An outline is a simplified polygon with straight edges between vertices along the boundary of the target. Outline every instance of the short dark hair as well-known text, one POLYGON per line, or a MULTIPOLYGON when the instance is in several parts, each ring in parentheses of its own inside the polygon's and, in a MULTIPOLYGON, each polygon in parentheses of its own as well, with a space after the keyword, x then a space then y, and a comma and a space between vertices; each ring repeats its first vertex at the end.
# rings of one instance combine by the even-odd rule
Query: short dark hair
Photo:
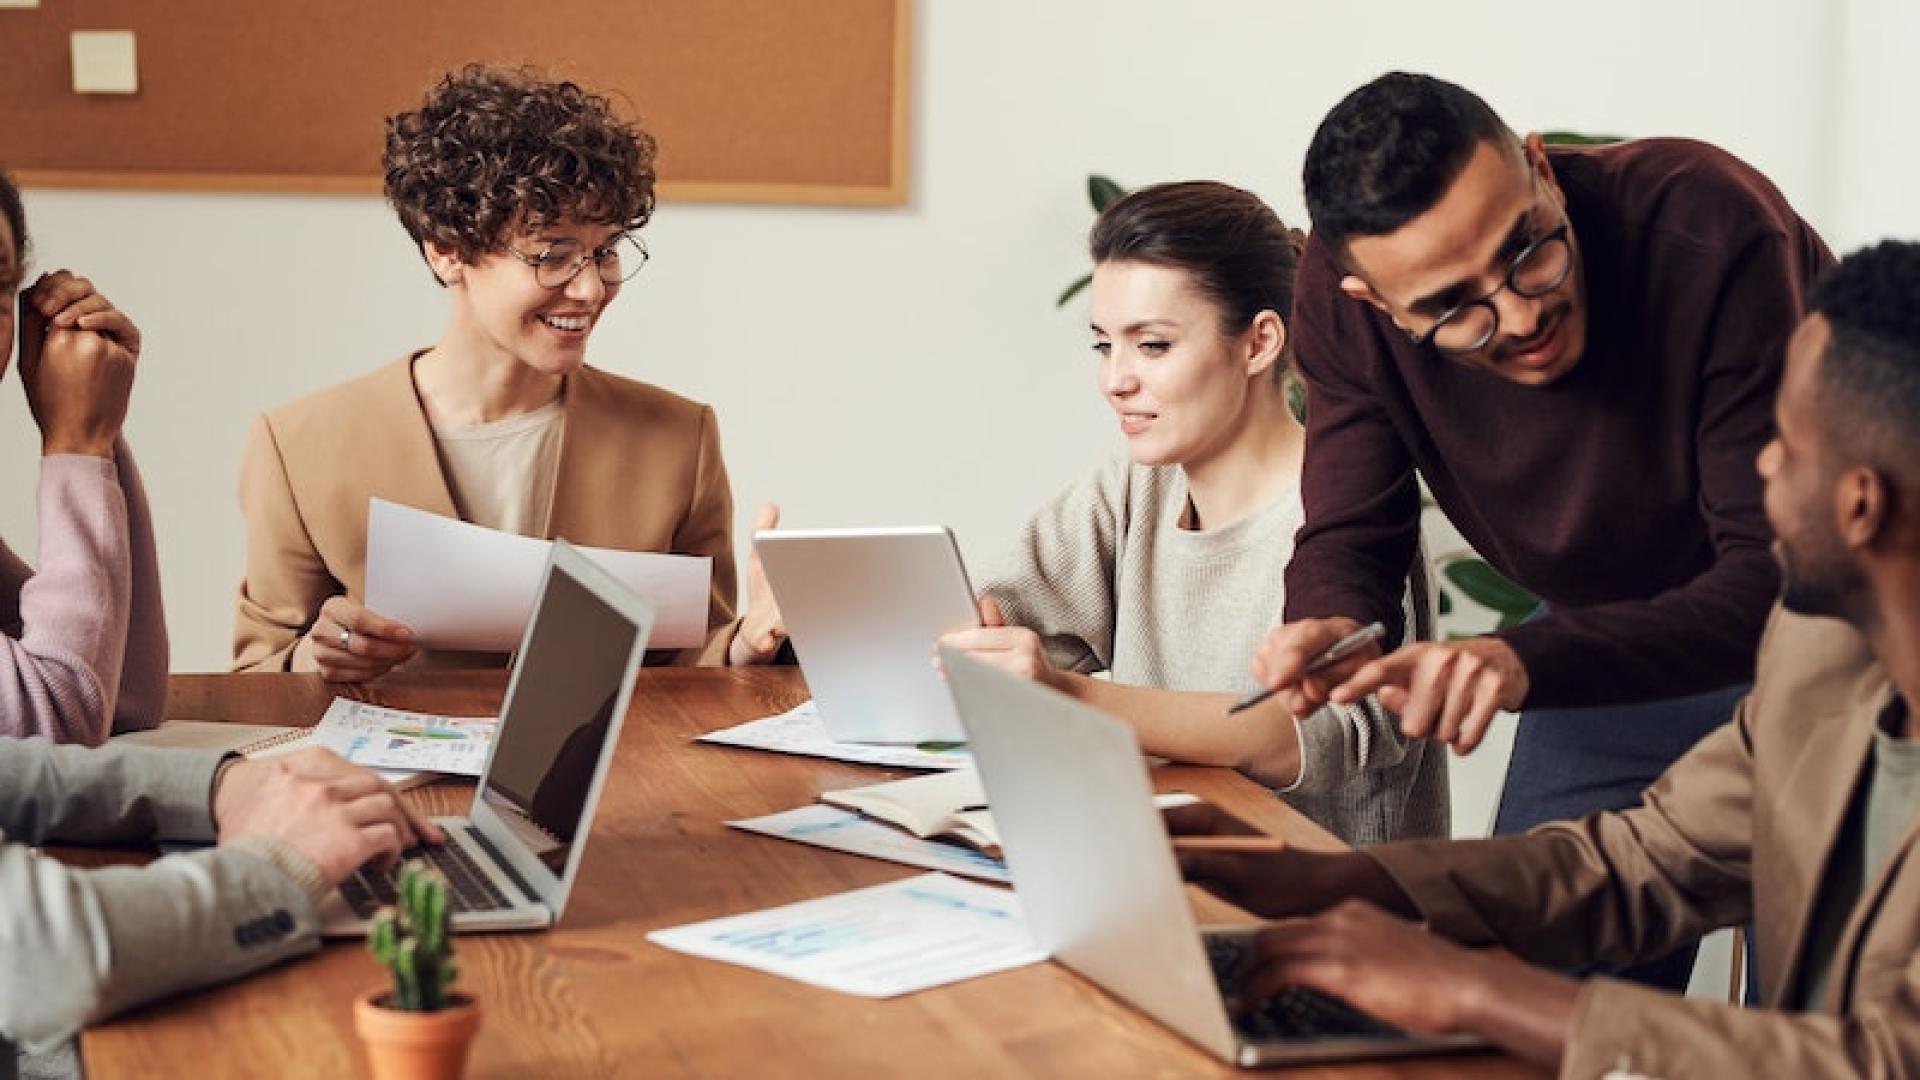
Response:
POLYGON ((1435 205, 1455 180, 1481 142, 1518 147, 1516 136, 1479 96, 1455 84, 1426 75, 1393 72, 1381 76, 1349 94, 1326 115, 1313 136, 1302 171, 1305 197, 1313 228, 1332 252, 1344 259, 1348 241, 1354 237, 1388 235, 1435 205))
POLYGON ((1201 292, 1219 307, 1225 332, 1242 333, 1262 310, 1272 310, 1284 321, 1290 318, 1294 279, 1303 237, 1288 228, 1266 203, 1250 192, 1217 181, 1193 181, 1159 184, 1139 189, 1110 204, 1094 223, 1089 238, 1090 257, 1095 264, 1132 261, 1189 271, 1201 292))
POLYGON ((1810 293, 1809 308, 1826 319, 1832 332, 1821 365, 1818 387, 1822 421, 1827 437, 1866 464, 1895 475, 1920 489, 1920 243, 1887 240, 1852 253, 1818 279, 1810 293))
POLYGON ((510 228, 542 225, 565 218, 637 229, 649 220, 655 204, 655 139, 617 117, 608 100, 571 82, 543 80, 528 69, 500 69, 475 64, 445 76, 426 95, 420 108, 387 118, 384 158, 385 192, 415 244, 433 243, 469 262, 499 248, 510 228))
POLYGON ((27 265, 30 245, 22 199, 16 183, 4 167, 0 167, 0 213, 11 227, 14 239, 16 266, 23 268, 27 265))

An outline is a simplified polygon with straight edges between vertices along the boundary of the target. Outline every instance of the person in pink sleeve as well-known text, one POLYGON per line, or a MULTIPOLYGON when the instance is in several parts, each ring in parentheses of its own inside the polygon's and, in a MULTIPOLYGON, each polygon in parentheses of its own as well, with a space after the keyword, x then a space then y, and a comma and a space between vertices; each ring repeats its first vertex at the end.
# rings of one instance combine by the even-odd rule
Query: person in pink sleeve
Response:
POLYGON ((139 329, 85 279, 63 269, 41 274, 26 288, 30 248, 22 202, 14 181, 0 170, 0 370, 3 379, 19 337, 19 380, 41 437, 38 568, 29 565, 0 538, 0 736, 43 736, 55 741, 99 745, 115 732, 154 726, 161 718, 166 693, 167 641, 151 521, 141 481, 121 433, 141 344, 139 329))

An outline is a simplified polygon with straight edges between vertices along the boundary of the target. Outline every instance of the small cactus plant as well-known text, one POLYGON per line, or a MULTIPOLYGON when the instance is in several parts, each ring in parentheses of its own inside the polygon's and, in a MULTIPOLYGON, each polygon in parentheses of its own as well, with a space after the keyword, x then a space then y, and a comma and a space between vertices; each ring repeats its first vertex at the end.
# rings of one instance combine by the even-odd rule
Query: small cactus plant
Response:
POLYGON ((425 863, 415 860, 402 866, 397 885, 399 904, 379 911, 369 930, 369 950, 392 974, 393 992, 386 1006, 400 1011, 435 1012, 447 1007, 448 991, 457 976, 450 935, 445 877, 425 863))

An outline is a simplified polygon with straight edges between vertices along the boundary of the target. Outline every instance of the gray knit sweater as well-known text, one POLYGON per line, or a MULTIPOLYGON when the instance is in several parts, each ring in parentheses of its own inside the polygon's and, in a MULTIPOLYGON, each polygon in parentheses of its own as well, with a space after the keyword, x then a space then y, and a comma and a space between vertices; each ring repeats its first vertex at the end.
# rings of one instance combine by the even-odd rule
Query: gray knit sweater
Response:
MULTIPOLYGON (((1118 457, 1054 499, 1028 522, 1009 560, 982 590, 996 597, 1010 623, 1035 629, 1055 667, 1085 673, 1106 671, 1117 683, 1194 691, 1245 692, 1257 688, 1247 666, 1261 640, 1282 618, 1284 573, 1303 514, 1297 486, 1266 508, 1228 527, 1196 531, 1180 526, 1190 504, 1183 472, 1175 466, 1140 466, 1118 457)), ((1291 805, 1354 846, 1412 837, 1447 836, 1450 827, 1444 748, 1401 735, 1396 719, 1370 698, 1363 705, 1328 708, 1297 722, 1303 767, 1294 785, 1278 792, 1291 805)))

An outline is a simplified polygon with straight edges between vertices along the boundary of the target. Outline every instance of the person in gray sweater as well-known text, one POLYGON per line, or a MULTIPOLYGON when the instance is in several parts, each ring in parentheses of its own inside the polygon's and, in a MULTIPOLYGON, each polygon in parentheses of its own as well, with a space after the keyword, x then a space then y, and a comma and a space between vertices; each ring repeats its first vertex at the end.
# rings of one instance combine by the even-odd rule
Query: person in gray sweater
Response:
MULTIPOLYGON (((944 642, 1078 698, 1130 722, 1147 752, 1179 761, 1236 767, 1351 844, 1447 835, 1450 825, 1444 752, 1400 733, 1398 720, 1372 699, 1296 717, 1274 700, 1232 716, 1226 710, 1238 695, 1257 688, 1247 664, 1284 609, 1283 576, 1303 514, 1299 488, 1305 432, 1287 404, 1288 331, 1293 275, 1302 243, 1258 197, 1223 183, 1191 182, 1146 187, 1112 204, 1092 227, 1092 330, 1102 393, 1116 415, 1129 452, 1063 493, 1029 521, 1008 563, 983 589, 982 628, 952 633, 944 642)), ((1423 561, 1415 557, 1407 626, 1426 628, 1429 608, 1423 561)))
POLYGON ((233 978, 318 948, 317 900, 368 860, 390 861, 414 843, 444 839, 438 829, 412 814, 379 776, 317 748, 256 762, 220 753, 114 745, 98 748, 55 745, 45 740, 0 738, 0 1079, 15 1070, 9 1042, 30 1053, 56 1050, 84 1025, 172 993, 233 978), (135 845, 160 840, 218 843, 203 850, 163 857, 143 867, 71 868, 28 847, 47 843, 135 845))

